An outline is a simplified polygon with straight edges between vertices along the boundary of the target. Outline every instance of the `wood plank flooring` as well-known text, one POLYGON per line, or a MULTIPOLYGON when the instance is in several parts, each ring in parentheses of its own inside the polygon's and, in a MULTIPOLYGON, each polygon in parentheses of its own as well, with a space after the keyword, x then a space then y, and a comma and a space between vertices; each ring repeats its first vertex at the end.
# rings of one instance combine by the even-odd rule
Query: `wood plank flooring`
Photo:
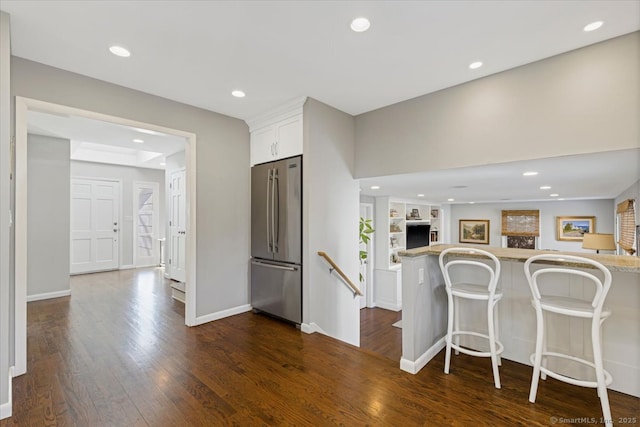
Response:
MULTIPOLYGON (((246 313, 192 328, 184 327, 184 306, 170 299, 170 289, 159 268, 102 273, 72 277, 72 297, 28 303, 28 373, 14 379, 13 417, 0 421, 0 426, 269 426, 348 426, 515 425, 532 426, 551 425, 554 419, 584 418, 572 424, 589 426, 588 418, 600 419, 600 405, 595 390, 575 387, 549 379, 541 384, 536 404, 527 402, 531 368, 504 360, 501 370, 503 389, 494 389, 489 360, 460 355, 453 358, 451 375, 443 375, 443 353, 415 376, 399 370, 399 349, 386 342, 375 343, 375 331, 363 329, 363 348, 356 348, 319 334, 307 335, 291 326, 258 314, 246 313)), ((640 399, 609 391, 613 417, 639 417, 640 399)), ((365 320, 384 317, 390 313, 364 313, 365 320)), ((402 333, 394 327, 389 333, 402 333)), ((384 326, 395 322, 384 319, 384 326)))

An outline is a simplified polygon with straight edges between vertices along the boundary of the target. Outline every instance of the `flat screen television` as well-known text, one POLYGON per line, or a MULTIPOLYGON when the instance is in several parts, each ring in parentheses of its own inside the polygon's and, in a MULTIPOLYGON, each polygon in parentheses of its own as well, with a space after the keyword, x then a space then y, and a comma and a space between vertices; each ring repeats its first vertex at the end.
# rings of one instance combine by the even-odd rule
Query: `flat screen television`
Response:
POLYGON ((429 246, 430 224, 407 224, 406 231, 406 245, 407 249, 417 248, 418 247, 429 246))

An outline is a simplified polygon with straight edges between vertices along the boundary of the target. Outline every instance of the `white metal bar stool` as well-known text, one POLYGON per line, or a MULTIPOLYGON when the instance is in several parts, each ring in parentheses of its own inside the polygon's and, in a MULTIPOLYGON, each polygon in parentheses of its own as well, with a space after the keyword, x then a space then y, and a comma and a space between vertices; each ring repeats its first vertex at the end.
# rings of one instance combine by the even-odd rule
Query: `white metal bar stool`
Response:
POLYGON ((547 375, 558 380, 583 387, 596 388, 601 402, 603 417, 606 425, 612 425, 610 408, 606 386, 612 383, 612 377, 603 367, 601 340, 601 325, 612 313, 602 307, 611 284, 612 278, 610 271, 601 263, 584 257, 555 254, 544 254, 531 257, 525 263, 524 268, 533 296, 532 303, 536 311, 537 323, 537 332, 535 353, 531 355, 531 361, 534 367, 529 398, 529 402, 535 402, 540 375, 544 381, 547 375), (545 333, 545 312, 554 313, 591 320, 591 335, 593 355, 593 362, 571 355, 548 351, 545 333), (572 279, 581 278, 588 285, 590 281, 595 287, 595 295, 591 301, 570 297, 546 295, 540 291, 541 278, 548 274, 548 282, 553 283, 556 293, 562 282, 557 278, 562 277, 572 279), (595 372, 596 381, 589 381, 562 374, 546 367, 549 358, 559 358, 592 368, 595 372), (542 266, 533 272, 532 265, 536 260, 556 263, 569 261, 573 264, 582 264, 588 268, 594 268, 602 272, 602 279, 593 273, 562 265, 542 266))
POLYGON ((451 358, 451 349, 473 356, 491 358, 495 387, 501 389, 498 366, 500 362, 499 356, 505 348, 498 340, 497 318, 495 314, 496 303, 502 298, 502 293, 496 291, 501 269, 499 260, 492 254, 483 250, 467 247, 454 247, 442 251, 439 258, 439 263, 443 274, 448 300, 448 322, 446 340, 446 351, 444 372, 448 375, 451 358), (466 299, 486 302, 488 334, 474 331, 467 331, 459 329, 458 299, 466 299), (489 341, 489 351, 479 351, 464 347, 459 344, 459 337, 464 335, 479 337, 489 341), (464 275, 468 277, 481 278, 488 275, 488 281, 482 284, 472 283, 467 283, 461 280, 452 281, 451 268, 462 265, 467 270, 464 275), (476 259, 445 259, 446 255, 456 253, 470 255, 476 259), (488 265, 480 260, 489 261, 488 265))

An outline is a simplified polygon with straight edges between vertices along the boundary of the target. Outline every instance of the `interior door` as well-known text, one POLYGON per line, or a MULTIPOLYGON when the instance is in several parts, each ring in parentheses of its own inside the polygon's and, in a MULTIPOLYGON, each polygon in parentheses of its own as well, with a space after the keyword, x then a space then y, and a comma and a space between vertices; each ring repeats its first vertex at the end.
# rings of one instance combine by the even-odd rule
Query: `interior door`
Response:
MULTIPOLYGON (((360 298, 360 309, 365 308, 369 303, 370 298, 369 297, 368 290, 372 288, 371 283, 373 276, 373 236, 370 235, 371 238, 367 244, 361 243, 359 250, 367 251, 368 255, 367 259, 365 261, 361 262, 359 270, 362 279, 360 282, 359 286, 363 294, 360 298)), ((366 219, 373 219, 373 205, 366 203, 360 203, 360 217, 366 219)))
POLYGON ((134 199, 133 200, 135 212, 134 237, 134 263, 136 267, 142 267, 155 266, 160 264, 159 244, 158 240, 159 206, 159 187, 158 183, 146 182, 135 182, 133 188, 134 199))
POLYGON ((172 172, 170 187, 171 194, 170 231, 170 256, 169 260, 170 266, 170 275, 171 279, 181 282, 186 282, 186 261, 185 263, 186 249, 185 241, 186 237, 186 202, 185 179, 185 169, 172 172))
POLYGON ((119 269, 119 217, 120 195, 120 182, 104 180, 76 178, 71 179, 71 202, 70 229, 71 233, 70 258, 70 274, 76 274, 119 269))

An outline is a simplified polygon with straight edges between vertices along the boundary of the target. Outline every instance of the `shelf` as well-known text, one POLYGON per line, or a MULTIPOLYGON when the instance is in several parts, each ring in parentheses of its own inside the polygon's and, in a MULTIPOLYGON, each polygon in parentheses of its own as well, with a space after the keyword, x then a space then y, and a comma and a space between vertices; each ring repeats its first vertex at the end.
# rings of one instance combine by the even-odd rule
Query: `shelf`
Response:
POLYGON ((394 251, 405 250, 405 247, 399 246, 397 247, 389 247, 389 248, 392 252, 394 251))
POLYGON ((391 232, 388 234, 392 235, 403 234, 406 232, 402 231, 400 232, 391 232))
POLYGON ((389 217, 390 220, 400 220, 404 219, 403 217, 399 216, 395 217, 389 217))
POLYGON ((401 263, 394 263, 396 264, 392 264, 389 266, 389 270, 393 270, 396 271, 401 269, 401 263))
POLYGON ((428 219, 423 219, 419 220, 406 220, 406 223, 428 223, 431 221, 428 219))

